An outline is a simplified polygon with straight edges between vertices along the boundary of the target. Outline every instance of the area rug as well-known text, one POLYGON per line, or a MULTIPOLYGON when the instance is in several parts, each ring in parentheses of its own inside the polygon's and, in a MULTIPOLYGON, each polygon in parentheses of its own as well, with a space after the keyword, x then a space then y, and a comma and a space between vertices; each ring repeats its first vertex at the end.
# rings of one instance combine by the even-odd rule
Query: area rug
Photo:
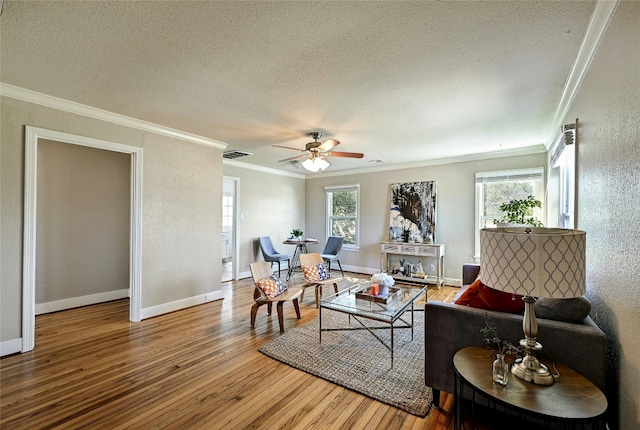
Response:
MULTIPOLYGON (((322 343, 319 343, 319 322, 317 318, 304 325, 290 329, 258 350, 268 356, 293 367, 405 411, 416 416, 423 417, 427 415, 432 403, 432 391, 424 383, 424 312, 415 312, 414 331, 414 340, 411 341, 411 329, 395 329, 394 334, 394 368, 390 368, 390 352, 366 330, 332 331, 322 333, 322 343)), ((333 328, 350 327, 347 314, 326 310, 322 312, 323 328, 333 328)), ((388 343, 390 336, 389 330, 374 330, 377 335, 388 343)), ((373 321, 362 320, 368 324, 382 325, 373 321)), ((359 323, 352 319, 351 326, 358 327, 359 323)), ((404 319, 410 322, 410 315, 405 315, 404 319)), ((404 325, 399 320, 396 325, 404 325)))

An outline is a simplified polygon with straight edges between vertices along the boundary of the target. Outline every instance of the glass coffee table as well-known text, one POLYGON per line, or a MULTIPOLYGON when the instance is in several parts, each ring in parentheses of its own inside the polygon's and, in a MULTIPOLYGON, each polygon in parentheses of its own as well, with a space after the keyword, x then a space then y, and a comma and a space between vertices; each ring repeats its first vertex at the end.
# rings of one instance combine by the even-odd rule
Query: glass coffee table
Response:
POLYGON ((367 330, 383 345, 390 351, 391 365, 393 369, 394 351, 394 329, 411 329, 411 338, 413 342, 414 305, 427 291, 427 286, 415 286, 404 284, 395 284, 392 288, 398 289, 388 303, 383 303, 361 298, 363 294, 369 287, 369 280, 355 283, 348 288, 330 296, 323 297, 320 301, 319 310, 319 341, 322 342, 322 333, 326 331, 359 330, 367 330), (322 318, 322 313, 324 309, 349 314, 349 327, 323 327, 322 318), (375 330, 386 330, 390 330, 390 342, 386 341, 376 334, 375 330), (383 325, 366 325, 363 320, 370 320, 385 324, 383 325), (407 311, 410 317, 410 322, 405 320, 407 311), (359 325, 351 326, 352 319, 359 325))

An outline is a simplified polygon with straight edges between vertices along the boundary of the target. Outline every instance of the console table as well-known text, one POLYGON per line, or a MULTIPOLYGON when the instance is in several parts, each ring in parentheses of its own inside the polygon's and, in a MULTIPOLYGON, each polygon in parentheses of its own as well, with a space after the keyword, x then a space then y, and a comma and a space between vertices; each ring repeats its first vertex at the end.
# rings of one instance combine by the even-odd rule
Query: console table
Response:
MULTIPOLYGON (((387 242, 380 242, 380 267, 382 271, 391 274, 397 280, 407 282, 426 283, 435 283, 439 289, 444 284, 444 277, 443 270, 444 264, 445 244, 423 243, 393 242, 389 241, 387 242), (422 261, 427 258, 431 259, 435 259, 435 277, 428 275, 424 278, 409 277, 398 274, 392 274, 388 259, 390 255, 395 255, 406 256, 415 264, 418 260, 422 261)), ((422 264, 426 274, 428 267, 426 260, 422 264)))
POLYGON ((488 350, 483 347, 472 346, 462 349, 455 354, 453 360, 455 381, 454 386, 454 429, 464 428, 463 420, 465 415, 462 398, 471 399, 471 428, 476 428, 475 413, 478 408, 473 405, 481 400, 489 408, 492 421, 491 428, 498 428, 498 420, 501 428, 540 428, 573 428, 606 429, 607 400, 603 393, 591 382, 573 370, 560 364, 555 365, 560 375, 552 386, 543 386, 524 381, 509 373, 508 385, 504 386, 493 383, 492 374, 492 366, 493 358, 488 350))

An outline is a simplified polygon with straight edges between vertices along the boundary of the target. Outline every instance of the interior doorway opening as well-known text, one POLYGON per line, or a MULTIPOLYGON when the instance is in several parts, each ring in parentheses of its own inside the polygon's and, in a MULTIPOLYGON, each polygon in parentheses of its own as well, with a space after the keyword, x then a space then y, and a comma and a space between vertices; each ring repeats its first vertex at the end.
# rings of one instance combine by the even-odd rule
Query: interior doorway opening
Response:
POLYGON ((238 235, 238 190, 239 178, 234 177, 224 176, 223 181, 222 206, 222 260, 221 281, 225 282, 238 279, 238 263, 237 248, 236 244, 238 235))
POLYGON ((36 247, 37 243, 36 228, 37 220, 38 144, 45 140, 84 146, 130 154, 131 160, 130 192, 129 241, 129 284, 130 306, 129 319, 133 322, 141 321, 141 267, 142 187, 142 148, 44 129, 27 126, 25 141, 25 176, 23 254, 22 313, 22 352, 33 350, 35 346, 35 309, 37 256, 36 247))

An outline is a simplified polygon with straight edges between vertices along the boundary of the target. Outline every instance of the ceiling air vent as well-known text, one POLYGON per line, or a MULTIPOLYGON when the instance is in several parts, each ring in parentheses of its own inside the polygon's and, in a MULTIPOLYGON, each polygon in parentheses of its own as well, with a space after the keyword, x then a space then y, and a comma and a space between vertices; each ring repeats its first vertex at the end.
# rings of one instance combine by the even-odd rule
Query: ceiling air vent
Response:
POLYGON ((230 150, 223 153, 223 158, 228 159, 234 159, 246 156, 254 155, 252 153, 236 150, 230 150))

